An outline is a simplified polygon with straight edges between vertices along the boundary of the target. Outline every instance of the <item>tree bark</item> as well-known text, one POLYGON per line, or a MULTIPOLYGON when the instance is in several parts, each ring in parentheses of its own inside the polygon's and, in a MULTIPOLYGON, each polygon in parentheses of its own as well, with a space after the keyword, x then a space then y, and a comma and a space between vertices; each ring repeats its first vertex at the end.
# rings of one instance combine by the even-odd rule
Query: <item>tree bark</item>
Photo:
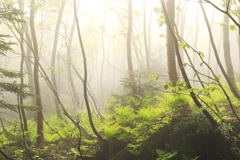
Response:
POLYGON ((135 83, 134 73, 132 59, 131 46, 132 42, 131 44, 132 38, 132 0, 128 0, 128 23, 127 40, 127 57, 128 67, 128 71, 129 77, 133 85, 132 88, 132 94, 136 94, 136 86, 134 85, 135 83))
MULTIPOLYGON (((181 56, 179 50, 178 42, 174 33, 174 29, 173 31, 170 20, 168 17, 167 11, 164 2, 164 0, 161 0, 161 3, 167 26, 168 26, 170 35, 173 39, 174 46, 176 50, 176 54, 179 66, 181 70, 182 75, 187 85, 187 88, 191 90, 192 88, 187 75, 184 67, 182 67, 183 63, 182 62, 181 56)), ((218 125, 217 123, 207 110, 202 110, 203 113, 209 121, 211 123, 212 127, 217 127, 218 125)), ((193 91, 190 91, 190 94, 193 100, 198 107, 200 108, 204 107, 202 105, 197 98, 196 95, 193 91)))
POLYGON ((103 139, 103 138, 96 129, 94 125, 91 112, 89 103, 88 98, 87 89, 88 91, 87 86, 87 81, 88 77, 86 76, 88 76, 87 71, 87 64, 85 52, 82 39, 81 35, 80 28, 77 15, 76 4, 76 0, 74 0, 74 15, 77 27, 79 41, 81 48, 83 58, 84 66, 84 79, 83 83, 84 93, 84 97, 88 113, 88 116, 91 127, 94 133, 100 141, 104 142, 107 140, 103 139))
POLYGON ((223 33, 223 45, 224 53, 224 57, 226 68, 226 73, 229 78, 229 79, 235 89, 239 92, 237 88, 233 66, 230 51, 231 53, 230 48, 229 31, 228 27, 229 25, 229 18, 225 13, 224 16, 224 20, 223 24, 224 22, 223 33))
MULTIPOLYGON (((199 15, 199 5, 197 9, 196 20, 196 36, 194 42, 194 48, 197 50, 198 49, 197 44, 198 44, 199 34, 198 35, 199 31, 199 23, 198 19, 199 15)), ((193 65, 197 70, 196 59, 197 59, 196 54, 193 54, 193 65)), ((195 85, 195 81, 193 81, 193 87, 195 85)), ((195 79, 195 77, 193 74, 193 79, 195 79)), ((199 77, 198 78, 199 80, 199 77)))
POLYGON ((221 71, 229 86, 231 91, 236 98, 239 99, 240 99, 240 95, 238 93, 237 88, 234 88, 234 86, 231 82, 225 71, 218 55, 218 54, 214 41, 210 26, 208 21, 207 16, 205 12, 204 8, 201 2, 199 2, 201 9, 203 13, 204 17, 207 27, 210 39, 210 42, 212 46, 216 60, 217 60, 217 63, 221 71))
MULTIPOLYGON (((57 92, 58 92, 58 89, 56 79, 56 70, 55 68, 56 64, 55 59, 56 61, 56 53, 58 42, 58 38, 59 30, 60 26, 63 13, 65 5, 65 1, 67 0, 62 0, 61 6, 59 10, 58 18, 55 30, 54 39, 53 47, 52 52, 51 66, 52 68, 51 72, 52 82, 54 87, 57 92)), ((60 107, 58 102, 56 98, 54 98, 54 101, 56 109, 57 116, 60 117, 61 113, 60 107)))
POLYGON ((39 78, 39 57, 38 48, 37 39, 35 31, 35 4, 35 0, 31 0, 30 15, 30 23, 31 37, 33 46, 34 64, 34 83, 35 87, 36 103, 37 107, 38 105, 37 120, 37 134, 38 134, 36 146, 41 147, 43 146, 44 137, 43 128, 43 107, 42 103, 40 87, 39 78))
POLYGON ((72 44, 72 40, 75 27, 75 22, 74 20, 71 28, 70 35, 68 40, 67 49, 67 69, 68 77, 72 93, 73 97, 73 104, 75 109, 78 108, 80 108, 80 99, 77 93, 75 85, 73 80, 72 71, 71 72, 72 64, 71 66, 72 60, 71 56, 72 54, 71 50, 72 44))
MULTIPOLYGON (((171 31, 168 25, 167 28, 167 62, 169 78, 170 81, 173 82, 173 86, 176 86, 176 82, 178 81, 178 77, 176 65, 175 52, 173 39, 171 35, 171 31)), ((167 0, 166 5, 167 10, 167 14, 169 18, 170 24, 172 26, 174 26, 175 10, 175 0, 167 0)))
MULTIPOLYGON (((23 67, 25 59, 24 43, 24 35, 23 37, 24 33, 22 29, 19 33, 20 37, 19 41, 20 45, 21 53, 21 58, 20 69, 20 73, 23 73, 23 67)), ((21 110, 21 113, 18 114, 21 114, 23 120, 24 130, 24 131, 28 131, 27 119, 24 108, 19 109, 21 110)), ((24 11, 22 10, 24 10, 23 3, 22 4, 19 0, 18 3, 20 10, 24 11)), ((23 105, 23 98, 20 94, 19 100, 20 99, 19 101, 20 105, 23 105)), ((24 79, 23 76, 21 76, 20 81, 21 85, 25 84, 24 83, 24 79)), ((21 24, 21 28, 23 29, 24 24, 21 24)), ((22 14, 21 16, 22 20, 24 18, 22 14)))
POLYGON ((143 7, 143 25, 144 41, 145 48, 146 58, 147 74, 150 74, 150 55, 148 45, 150 44, 147 44, 147 31, 146 27, 147 29, 146 24, 146 0, 144 0, 143 7))

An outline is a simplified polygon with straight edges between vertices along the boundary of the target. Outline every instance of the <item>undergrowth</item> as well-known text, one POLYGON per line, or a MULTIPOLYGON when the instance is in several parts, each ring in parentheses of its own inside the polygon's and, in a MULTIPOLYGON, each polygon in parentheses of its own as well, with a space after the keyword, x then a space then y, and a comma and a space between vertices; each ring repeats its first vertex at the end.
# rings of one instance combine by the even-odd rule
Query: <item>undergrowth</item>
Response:
MULTIPOLYGON (((94 123, 100 133, 105 139, 119 142, 125 142, 121 146, 124 148, 117 150, 118 153, 126 151, 133 156, 132 159, 141 160, 140 157, 165 160, 171 159, 200 160, 209 152, 214 152, 211 156, 219 154, 220 159, 224 159, 224 156, 230 156, 227 158, 236 158, 239 153, 237 141, 238 137, 235 133, 234 128, 231 124, 232 122, 237 124, 231 114, 227 107, 227 101, 220 89, 209 85, 208 89, 201 90, 195 89, 196 92, 202 100, 203 108, 198 108, 192 100, 184 84, 178 84, 179 89, 173 88, 169 82, 164 87, 166 91, 170 91, 173 93, 158 93, 145 90, 140 92, 142 94, 133 95, 129 94, 125 95, 115 94, 111 98, 106 104, 104 113, 105 120, 100 119, 95 115, 93 115, 94 123), (220 125, 218 129, 212 129, 202 113, 202 109, 208 110, 218 122, 220 125), (205 149, 201 150, 201 147, 209 147, 218 148, 218 150, 205 149), (232 153, 232 157, 224 152, 232 153), (210 143, 218 144, 212 146, 210 143), (192 144, 195 143, 200 146, 192 144)), ((25 133, 27 136, 29 148, 34 158, 38 160, 45 159, 73 159, 73 157, 80 154, 77 148, 81 149, 83 155, 95 155, 102 150, 98 140, 90 137, 79 131, 71 121, 64 116, 61 119, 54 115, 48 115, 45 120, 44 129, 44 139, 45 141, 44 148, 39 148, 35 147, 36 131, 36 122, 33 120, 28 120, 28 127, 29 131, 25 133)), ((18 120, 15 120, 10 123, 8 122, 2 123, 0 130, 0 149, 10 156, 19 159, 26 159, 27 155, 23 145, 22 135, 18 120)), ((75 119, 86 129, 93 134, 86 116, 86 111, 80 111, 73 114, 75 119)), ((239 106, 239 101, 231 97, 232 102, 235 106, 239 106)), ((115 150, 109 150, 108 152, 115 150)))

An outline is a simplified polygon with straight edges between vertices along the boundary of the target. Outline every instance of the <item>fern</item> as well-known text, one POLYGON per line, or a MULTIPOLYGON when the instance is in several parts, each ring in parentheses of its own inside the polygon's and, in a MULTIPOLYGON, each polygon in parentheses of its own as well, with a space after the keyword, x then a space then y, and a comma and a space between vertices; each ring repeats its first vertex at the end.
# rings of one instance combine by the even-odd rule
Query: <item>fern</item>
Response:
POLYGON ((171 159, 171 158, 176 156, 178 153, 178 151, 166 152, 167 151, 157 149, 156 151, 158 156, 157 160, 167 160, 171 159))

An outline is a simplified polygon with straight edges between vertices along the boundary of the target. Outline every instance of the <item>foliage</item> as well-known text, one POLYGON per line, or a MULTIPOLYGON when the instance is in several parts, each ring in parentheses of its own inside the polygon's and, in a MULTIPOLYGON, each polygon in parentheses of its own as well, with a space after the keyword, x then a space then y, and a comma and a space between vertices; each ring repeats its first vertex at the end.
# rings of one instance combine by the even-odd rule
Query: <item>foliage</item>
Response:
POLYGON ((23 13, 21 10, 15 8, 13 4, 9 1, 3 1, 5 2, 0 2, 0 17, 1 21, 0 22, 2 21, 6 23, 7 22, 16 23, 14 22, 21 23, 26 21, 22 20, 20 16, 24 14, 23 13))
POLYGON ((169 152, 171 153, 161 150, 157 149, 157 151, 156 151, 158 155, 159 159, 158 157, 157 160, 166 160, 170 159, 175 156, 176 156, 178 152, 177 151, 169 152))
MULTIPOLYGON (((32 120, 28 120, 28 127, 29 131, 24 133, 29 137, 31 144, 29 148, 33 154, 34 158, 39 160, 42 159, 62 159, 66 159, 63 157, 73 157, 75 153, 77 146, 78 148, 79 131, 70 121, 70 120, 65 117, 60 119, 55 115, 48 118, 44 126, 45 130, 44 129, 45 141, 45 146, 43 149, 35 148, 36 139, 37 135, 36 126, 36 122, 32 120)), ((24 157, 21 159, 26 159, 26 151, 23 147, 23 143, 21 130, 18 119, 13 123, 7 123, 3 124, 3 128, 0 131, 0 148, 4 150, 6 154, 17 158, 24 157)), ((97 141, 93 139, 84 139, 82 140, 81 147, 84 153, 89 153, 93 152, 97 141)), ((81 136, 86 137, 84 135, 81 136)))
MULTIPOLYGON (((154 76, 153 76, 149 78, 148 76, 140 74, 137 81, 133 82, 128 78, 123 78, 121 81, 121 86, 123 89, 122 91, 124 94, 119 93, 113 94, 110 101, 111 101, 111 105, 113 106, 121 104, 124 106, 126 106, 128 105, 137 110, 138 109, 144 106, 146 106, 154 101, 155 101, 155 95, 157 95, 159 94, 159 90, 157 89, 161 88, 161 83, 160 81, 156 81, 154 76), (137 93, 133 95, 131 93, 131 89, 134 87, 137 92, 137 93)), ((109 107, 111 110, 111 106, 107 106, 109 107)))

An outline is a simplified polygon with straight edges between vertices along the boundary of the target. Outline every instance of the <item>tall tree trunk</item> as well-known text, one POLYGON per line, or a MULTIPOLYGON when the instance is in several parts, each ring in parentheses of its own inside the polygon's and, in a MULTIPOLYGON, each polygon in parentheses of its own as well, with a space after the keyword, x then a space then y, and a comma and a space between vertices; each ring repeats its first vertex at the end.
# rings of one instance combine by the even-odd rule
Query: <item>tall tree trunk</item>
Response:
MULTIPOLYGON (((208 65, 211 66, 211 55, 212 57, 211 50, 211 43, 208 43, 208 65)), ((211 21, 212 23, 215 17, 215 10, 214 8, 212 15, 212 17, 211 21)), ((207 74, 208 76, 209 77, 210 77, 211 71, 209 70, 208 69, 207 74)), ((211 22, 210 28, 212 28, 212 26, 213 22, 212 24, 211 22)), ((211 79, 208 78, 208 83, 210 80, 211 79)), ((215 1, 214 3, 216 3, 216 0, 215 1)), ((197 31, 196 33, 198 33, 197 31)))
POLYGON ((128 23, 127 40, 127 57, 128 67, 128 71, 129 77, 133 85, 132 88, 132 94, 136 94, 136 90, 134 74, 133 66, 132 61, 131 45, 132 37, 132 24, 133 26, 132 21, 132 0, 128 0, 128 23))
MULTIPOLYGON (((20 36, 21 40, 20 44, 21 48, 23 54, 24 52, 24 60, 27 72, 28 84, 28 85, 32 87, 29 88, 29 93, 33 94, 35 93, 34 86, 33 73, 31 59, 32 55, 31 54, 30 44, 31 45, 29 34, 29 29, 27 23, 23 24, 22 28, 24 31, 24 35, 21 31, 20 36), (26 48, 24 49, 24 46, 21 46, 22 45, 24 45, 24 36, 25 38, 26 48)), ((18 0, 19 7, 21 11, 24 11, 24 4, 23 0, 18 0)), ((31 101, 31 104, 36 105, 36 98, 34 97, 30 97, 31 101)), ((32 115, 33 115, 34 120, 38 121, 37 120, 36 112, 34 111, 29 111, 33 113, 32 115)), ((32 118, 31 116, 30 118, 32 118)))
POLYGON ((84 98, 86 105, 87 110, 88 112, 88 116, 91 127, 93 131, 96 135, 99 140, 103 142, 106 142, 105 138, 104 140, 103 138, 96 129, 94 125, 94 122, 93 121, 91 112, 88 98, 87 89, 88 91, 87 84, 88 77, 87 70, 87 61, 85 51, 83 44, 82 38, 81 35, 80 28, 77 15, 76 2, 76 0, 74 0, 74 15, 76 23, 78 34, 79 41, 81 48, 83 58, 84 68, 84 78, 83 82, 84 94, 84 98))
MULTIPOLYGON (((74 108, 80 108, 80 99, 77 93, 76 88, 74 83, 71 69, 72 67, 72 60, 71 56, 72 54, 71 50, 72 44, 73 35, 75 28, 76 23, 74 19, 73 21, 69 37, 68 42, 66 46, 67 46, 67 55, 68 53, 67 60, 67 69, 68 77, 70 84, 71 89, 73 97, 73 102, 74 108)), ((80 4, 81 1, 78 1, 77 8, 78 11, 80 4)))
POLYGON ((226 68, 226 73, 230 81, 235 89, 239 92, 237 88, 236 82, 235 79, 234 71, 230 52, 230 48, 229 31, 228 27, 229 25, 229 19, 228 15, 224 14, 224 18, 223 22, 224 23, 223 32, 223 45, 224 53, 224 57, 226 68))
POLYGON ((43 126, 43 107, 42 103, 40 87, 39 78, 39 57, 38 48, 37 39, 35 31, 35 10, 35 0, 31 0, 30 15, 30 23, 31 37, 33 46, 34 64, 34 83, 35 87, 36 103, 37 107, 38 105, 37 120, 37 132, 38 136, 37 137, 37 141, 36 145, 42 148, 44 139, 43 126))
MULTIPOLYGON (((58 42, 58 38, 59 30, 60 26, 63 13, 65 5, 65 1, 67 0, 62 0, 61 6, 59 10, 58 18, 55 30, 54 39, 52 54, 51 65, 52 69, 51 72, 52 82, 54 87, 57 92, 58 92, 58 89, 56 79, 56 72, 55 68, 56 64, 55 59, 56 61, 56 53, 58 42)), ((57 116, 59 117, 61 114, 61 112, 59 104, 56 98, 54 98, 55 107, 56 107, 57 116)))
POLYGON ((101 34, 102 50, 102 58, 101 67, 100 78, 100 82, 101 98, 103 103, 104 103, 105 95, 104 97, 103 82, 103 74, 104 70, 105 56, 105 51, 104 38, 105 28, 106 14, 106 10, 104 11, 104 15, 103 19, 104 18, 102 27, 101 28, 102 32, 101 34))
MULTIPOLYGON (((21 31, 20 35, 21 33, 20 46, 22 55, 20 67, 20 73, 23 73, 23 68, 25 53, 23 43, 23 32, 21 31)), ((24 126, 24 131, 28 131, 27 119, 24 108, 21 108, 21 112, 24 126)), ((20 105, 23 105, 23 98, 24 97, 20 96, 20 105)), ((22 75, 21 77, 20 82, 22 84, 24 84, 24 80, 22 75)))
MULTIPOLYGON (((182 38, 185 38, 185 28, 186 18, 185 18, 187 13, 188 7, 188 1, 185 1, 183 8, 183 10, 181 14, 181 22, 180 29, 180 33, 179 33, 182 38)), ((184 57, 183 50, 180 50, 180 53, 182 58, 183 64, 184 62, 184 57)))
POLYGON ((148 46, 147 41, 147 34, 146 19, 146 0, 144 0, 143 7, 143 29, 144 37, 144 41, 146 56, 146 62, 147 74, 150 74, 150 55, 148 46))
POLYGON ((240 96, 237 90, 237 88, 234 88, 234 86, 231 82, 225 71, 218 55, 218 54, 214 41, 210 26, 209 24, 205 10, 201 2, 199 2, 201 9, 203 13, 204 17, 207 27, 210 38, 210 42, 212 46, 216 60, 217 60, 217 63, 222 73, 228 84, 230 89, 235 97, 238 99, 240 99, 240 96))
MULTIPOLYGON (((199 5, 197 9, 196 20, 196 33, 195 31, 196 34, 194 42, 194 47, 197 51, 198 50, 197 43, 198 45, 199 33, 199 23, 198 19, 199 15, 199 5)), ((193 65, 197 70, 196 59, 197 59, 196 54, 193 54, 193 65)), ((193 80, 195 79, 195 77, 193 74, 193 80)), ((193 83, 193 85, 195 85, 195 81, 194 80, 193 83)))
MULTIPOLYGON (((175 86, 177 81, 178 81, 178 77, 176 65, 175 54, 175 50, 173 46, 174 46, 173 37, 172 39, 171 32, 169 26, 167 26, 167 62, 169 78, 170 81, 173 82, 173 86, 175 86)), ((175 0, 167 0, 166 6, 167 8, 167 12, 171 26, 174 26, 175 10, 175 0)))
POLYGON ((151 30, 152 32, 152 17, 153 9, 152 11, 153 8, 151 3, 151 8, 149 21, 148 24, 149 22, 148 28, 149 26, 148 30, 148 34, 149 38, 148 42, 148 46, 149 60, 149 73, 151 73, 151 62, 150 64, 151 60, 151 45, 152 35, 151 37, 152 33, 151 30))
MULTIPOLYGON (((187 88, 191 90, 190 93, 191 96, 196 105, 200 108, 204 107, 202 105, 197 98, 195 93, 193 91, 190 83, 184 67, 182 67, 183 63, 182 62, 181 56, 179 50, 178 42, 174 33, 173 27, 171 26, 171 22, 169 18, 168 17, 167 11, 164 2, 164 0, 161 0, 161 4, 163 9, 163 11, 166 21, 166 23, 169 29, 169 37, 170 35, 173 39, 174 46, 176 50, 176 53, 179 66, 181 68, 181 72, 185 81, 187 85, 187 88)), ((203 113, 209 121, 211 123, 212 127, 217 127, 218 125, 217 123, 207 110, 202 110, 203 113)))
MULTIPOLYGON (((24 33, 22 29, 19 33, 20 35, 20 42, 19 42, 20 44, 21 54, 22 52, 21 56, 20 71, 20 73, 23 73, 23 66, 25 59, 24 43, 24 35, 23 37, 24 33)), ((21 108, 22 120, 23 118, 24 131, 28 131, 27 119, 24 108, 21 108)), ((20 10, 24 11, 22 10, 24 10, 23 7, 24 9, 23 2, 22 4, 19 0, 18 3, 20 10)), ((20 81, 20 82, 23 86, 24 83, 24 79, 23 76, 21 76, 20 81)), ((24 97, 20 96, 20 105, 23 105, 23 98, 24 97)), ((21 16, 22 20, 24 18, 22 14, 21 16)), ((24 24, 22 24, 21 27, 23 29, 24 24)))
MULTIPOLYGON (((31 50, 29 46, 27 44, 26 49, 26 53, 25 57, 26 55, 25 62, 26 68, 28 75, 27 73, 28 81, 28 85, 32 87, 29 88, 29 92, 33 94, 35 93, 34 84, 33 67, 32 62, 31 64, 32 59, 31 50)), ((27 25, 24 25, 25 35, 27 35, 26 38, 27 43, 30 44, 31 44, 30 40, 29 38, 31 37, 27 37, 29 34, 29 29, 27 25)), ((36 99, 35 97, 31 97, 31 103, 35 105, 36 105, 36 99)), ((30 111, 33 112, 33 117, 36 122, 37 120, 37 113, 34 111, 30 111)))

